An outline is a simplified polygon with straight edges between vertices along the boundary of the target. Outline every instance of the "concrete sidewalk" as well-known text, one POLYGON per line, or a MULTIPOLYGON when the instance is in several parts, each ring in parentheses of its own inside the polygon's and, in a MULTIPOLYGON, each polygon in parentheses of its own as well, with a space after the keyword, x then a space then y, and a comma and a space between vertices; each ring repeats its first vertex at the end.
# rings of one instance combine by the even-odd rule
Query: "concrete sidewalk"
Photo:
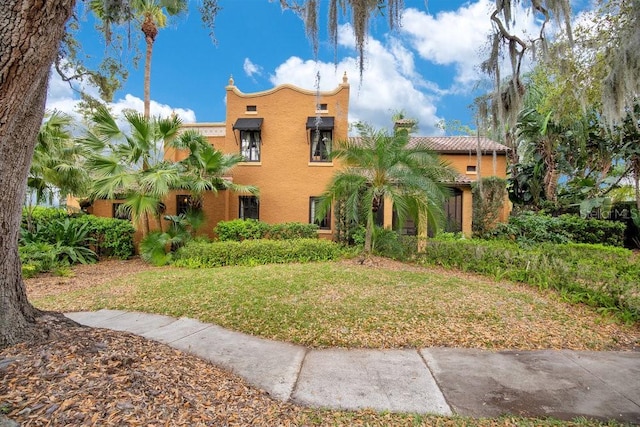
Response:
POLYGON ((314 349, 258 338, 186 318, 178 319, 157 315, 109 310, 95 312, 67 313, 69 318, 88 326, 131 332, 198 356, 239 375, 255 386, 269 392, 274 398, 310 406, 352 410, 367 408, 383 411, 426 413, 478 417, 494 417, 504 414, 565 419, 584 417, 640 424, 640 352, 581 352, 565 350, 521 351, 494 351, 443 348, 380 350, 314 349))

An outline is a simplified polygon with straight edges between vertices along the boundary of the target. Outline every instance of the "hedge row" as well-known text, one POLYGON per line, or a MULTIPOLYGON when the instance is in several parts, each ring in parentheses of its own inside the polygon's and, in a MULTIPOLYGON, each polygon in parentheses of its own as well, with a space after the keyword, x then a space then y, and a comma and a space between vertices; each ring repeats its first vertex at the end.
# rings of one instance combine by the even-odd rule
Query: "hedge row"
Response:
POLYGON ((432 239, 427 242, 426 252, 419 257, 419 262, 457 268, 466 271, 472 271, 492 276, 498 280, 505 279, 517 281, 544 288, 552 288, 558 290, 564 297, 572 302, 581 302, 619 314, 624 320, 633 321, 640 320, 640 259, 636 258, 630 250, 600 245, 574 244, 543 244, 525 248, 513 242, 472 240, 440 241, 432 239))
POLYGON ((577 243, 600 244, 612 246, 624 246, 626 223, 615 221, 610 221, 590 218, 586 219, 576 215, 566 214, 556 217, 530 212, 524 212, 510 217, 508 223, 500 224, 491 233, 491 237, 509 239, 524 243, 577 243))
POLYGON ((174 265, 182 267, 201 268, 217 267, 232 265, 258 265, 276 263, 326 261, 338 259, 344 254, 344 247, 328 240, 320 239, 272 240, 261 239, 259 240, 245 240, 241 242, 230 241, 222 242, 205 242, 191 241, 177 251, 174 260, 174 265))
POLYGON ((258 220, 252 219, 235 219, 237 220, 223 221, 219 222, 213 230, 219 241, 237 241, 261 239, 284 240, 307 238, 317 238, 318 225, 314 224, 307 224, 295 222, 272 224, 268 224, 258 220))

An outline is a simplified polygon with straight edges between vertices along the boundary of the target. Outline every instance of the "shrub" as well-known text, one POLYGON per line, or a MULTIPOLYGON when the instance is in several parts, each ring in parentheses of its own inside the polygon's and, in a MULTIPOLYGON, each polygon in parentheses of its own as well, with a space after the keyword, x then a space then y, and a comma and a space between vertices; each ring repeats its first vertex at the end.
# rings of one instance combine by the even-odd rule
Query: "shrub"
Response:
POLYGON ((23 219, 21 231, 21 238, 22 242, 34 241, 50 243, 54 245, 58 244, 62 246, 78 246, 77 231, 81 229, 87 233, 83 238, 81 245, 91 250, 99 257, 114 257, 126 259, 134 254, 133 236, 136 231, 130 221, 99 217, 84 214, 76 215, 70 215, 63 209, 37 207, 32 210, 31 227, 27 227, 27 211, 23 210, 23 219))
POLYGON ((222 221, 217 224, 214 231, 220 241, 237 241, 261 239, 284 240, 307 238, 317 238, 318 225, 314 224, 310 224, 294 222, 282 223, 271 225, 255 219, 237 219, 229 221, 222 221))
POLYGON ((263 239, 267 233, 269 227, 268 224, 262 222, 254 219, 235 219, 237 220, 225 221, 220 221, 214 229, 214 232, 220 241, 240 241, 250 239, 263 239))
POLYGON ((625 223, 595 219, 585 219, 575 215, 565 214, 557 217, 529 212, 523 212, 517 215, 511 216, 507 224, 499 224, 491 234, 491 237, 504 238, 527 244, 544 243, 580 243, 603 244, 613 246, 622 246, 624 242, 625 223))
POLYGON ((473 203, 472 218, 472 229, 475 234, 482 236, 491 231, 496 226, 502 210, 507 193, 507 180, 497 177, 487 177, 473 183, 472 184, 473 203), (479 189, 482 188, 482 193, 479 189))
POLYGON ((307 224, 296 222, 289 222, 287 223, 283 223, 270 225, 266 237, 270 239, 279 240, 286 240, 308 238, 317 238, 318 225, 314 224, 307 224))
POLYGON ((99 257, 112 257, 122 259, 127 259, 136 253, 133 238, 135 231, 133 224, 130 221, 113 218, 107 218, 90 215, 82 215, 75 219, 80 223, 87 223, 90 237, 93 239, 91 246, 99 257))
POLYGON ((167 233, 162 233, 156 231, 148 234, 140 243, 140 255, 143 260, 156 266, 162 266, 168 264, 172 258, 172 252, 170 251, 171 245, 171 236, 167 233))
POLYGON ((376 226, 374 229, 372 243, 372 250, 375 254, 398 260, 406 260, 412 252, 402 239, 398 232, 380 227, 376 226))
POLYGON ((39 227, 44 227, 57 221, 58 220, 63 220, 69 217, 69 213, 65 209, 39 206, 36 206, 31 208, 27 207, 23 208, 22 215, 22 228, 32 231, 39 227))
POLYGON ((176 252, 174 264, 178 266, 197 268, 217 267, 231 265, 258 265, 274 263, 306 262, 335 260, 342 256, 344 252, 342 246, 328 240, 317 239, 272 240, 262 239, 254 240, 214 242, 209 243, 193 241, 189 242, 176 252))
POLYGON ((626 224, 622 222, 596 219, 594 218, 584 219, 578 216, 566 214, 560 216, 561 226, 569 236, 570 240, 576 243, 600 244, 620 247, 624 245, 625 232, 626 224))
POLYGON ((95 262, 97 258, 97 254, 88 247, 93 240, 89 235, 89 230, 88 223, 83 223, 66 218, 64 221, 58 220, 55 224, 53 237, 55 250, 59 261, 70 264, 75 264, 79 263, 86 264, 95 262))
POLYGON ((543 288, 552 288, 558 290, 563 297, 572 302, 581 302, 598 307, 602 310, 616 312, 625 320, 632 321, 640 319, 640 286, 637 279, 640 274, 640 261, 627 249, 601 245, 573 244, 545 244, 528 247, 521 246, 514 242, 469 240, 445 241, 430 239, 426 251, 420 258, 420 262, 458 268, 465 271, 472 271, 492 276, 497 279, 507 279, 522 282, 543 288))
POLYGON ((22 275, 27 278, 32 277, 41 272, 51 271, 53 269, 59 264, 54 246, 50 244, 41 242, 30 242, 19 246, 19 255, 22 265, 22 275))

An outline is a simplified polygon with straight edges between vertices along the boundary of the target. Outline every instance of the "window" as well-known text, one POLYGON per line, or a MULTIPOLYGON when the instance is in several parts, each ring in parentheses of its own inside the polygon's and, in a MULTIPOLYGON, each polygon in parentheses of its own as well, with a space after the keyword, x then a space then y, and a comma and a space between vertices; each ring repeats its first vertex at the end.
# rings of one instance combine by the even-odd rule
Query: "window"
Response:
POLYGON ((246 108, 246 112, 257 112, 257 106, 255 105, 247 105, 246 108))
POLYGON ((259 219, 259 203, 257 197, 253 196, 239 196, 239 218, 244 219, 259 219))
POLYGON ((318 225, 321 230, 330 230, 331 226, 330 219, 330 210, 328 210, 326 214, 322 220, 318 221, 316 218, 316 210, 321 199, 317 197, 310 197, 310 218, 309 222, 318 225))
POLYGON ((123 203, 113 203, 112 206, 112 217, 118 219, 127 220, 131 220, 130 211, 130 210, 125 207, 123 203))
POLYGON ((263 120, 262 118, 239 118, 233 126, 233 131, 238 130, 240 139, 240 152, 245 162, 259 162, 261 154, 261 128, 263 120))
POLYGON ((446 219, 445 232, 458 232, 462 230, 462 204, 463 194, 461 189, 453 188, 450 196, 445 203, 444 208, 445 217, 446 219))
POLYGON ((317 104, 316 109, 318 111, 328 111, 328 105, 325 103, 319 103, 321 104, 317 104))
POLYGON ((311 158, 310 158, 312 162, 326 162, 330 161, 331 146, 332 140, 332 130, 320 130, 312 129, 311 132, 311 158))
POLYGON ((240 131, 241 143, 241 153, 245 161, 250 162, 260 162, 260 131, 252 131, 244 130, 240 131))
POLYGON ((308 117, 306 127, 309 131, 310 143, 310 162, 329 162, 332 146, 332 140, 334 125, 334 117, 323 116, 323 117, 315 116, 317 117, 308 117))
POLYGON ((473 174, 477 173, 477 167, 474 165, 470 165, 466 167, 467 174, 468 173, 473 174))
POLYGON ((192 206, 192 197, 189 195, 177 195, 176 198, 176 215, 186 214, 191 208, 192 206))

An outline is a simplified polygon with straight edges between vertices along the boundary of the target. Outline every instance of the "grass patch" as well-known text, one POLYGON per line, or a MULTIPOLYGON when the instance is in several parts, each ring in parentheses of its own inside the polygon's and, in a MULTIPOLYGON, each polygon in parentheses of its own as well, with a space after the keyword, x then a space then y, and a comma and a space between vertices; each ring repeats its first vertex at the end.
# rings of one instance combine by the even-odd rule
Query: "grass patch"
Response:
POLYGON ((102 308, 130 310, 194 318, 246 333, 312 347, 389 348, 441 346, 494 349, 525 349, 558 348, 600 350, 630 347, 640 343, 640 328, 637 324, 625 325, 588 307, 564 303, 556 292, 505 282, 499 282, 473 275, 397 264, 392 268, 364 266, 349 262, 240 266, 198 270, 174 268, 151 270, 95 287, 36 299, 34 303, 38 308, 59 311, 95 310, 102 308))

